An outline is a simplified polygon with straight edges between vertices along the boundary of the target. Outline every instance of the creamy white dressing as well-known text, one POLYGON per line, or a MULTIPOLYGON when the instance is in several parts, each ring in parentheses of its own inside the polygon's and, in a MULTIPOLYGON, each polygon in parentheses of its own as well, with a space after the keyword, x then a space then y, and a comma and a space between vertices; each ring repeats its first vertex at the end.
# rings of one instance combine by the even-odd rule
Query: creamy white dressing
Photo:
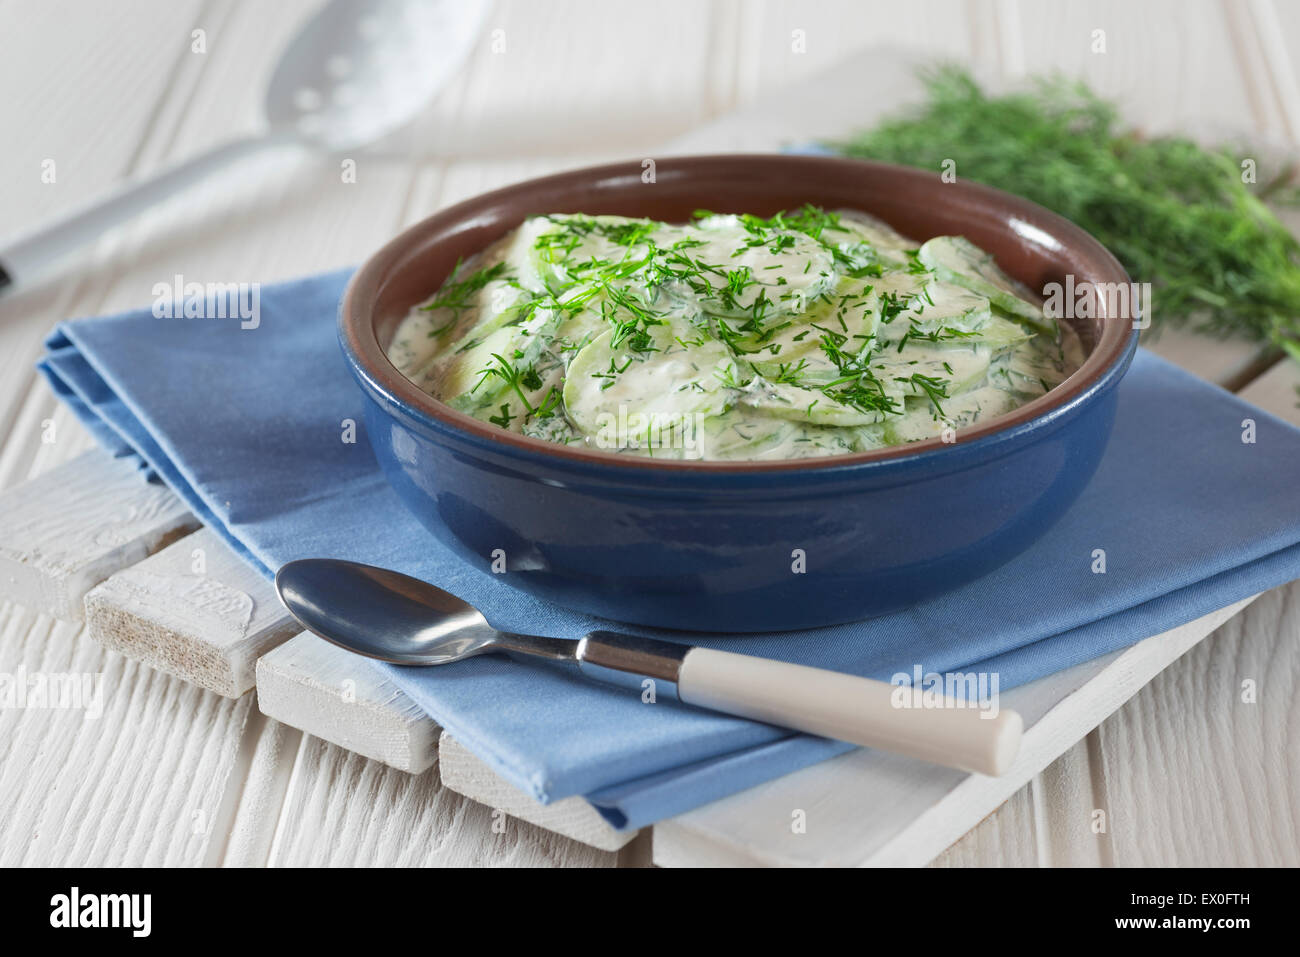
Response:
POLYGON ((765 220, 749 216, 705 215, 686 226, 614 217, 559 214, 535 217, 476 257, 402 322, 388 351, 391 362, 422 389, 459 410, 512 431, 559 443, 666 458, 768 460, 842 454, 933 438, 1005 413, 1059 385, 1083 362, 1083 347, 1071 328, 1057 324, 983 252, 959 237, 940 237, 919 245, 864 214, 807 208, 765 220))

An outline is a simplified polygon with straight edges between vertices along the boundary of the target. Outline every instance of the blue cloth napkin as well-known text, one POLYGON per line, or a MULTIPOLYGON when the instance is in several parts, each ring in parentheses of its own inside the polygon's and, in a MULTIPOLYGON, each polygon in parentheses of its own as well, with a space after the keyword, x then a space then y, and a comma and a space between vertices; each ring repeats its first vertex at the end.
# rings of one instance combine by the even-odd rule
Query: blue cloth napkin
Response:
MULTIPOLYGON (((959 591, 885 618, 810 632, 713 639, 669 633, 665 637, 885 679, 899 672, 997 671, 1004 690, 1127 645, 1300 575, 1300 431, 1142 351, 1121 387, 1117 425, 1104 462, 1082 497, 1047 537, 1010 564, 959 591), (1246 418, 1254 421, 1254 442, 1244 442, 1246 418), (1105 573, 1096 572, 1098 548, 1105 551, 1105 573)), ((387 566, 432 581, 478 605, 501 628, 570 637, 609 623, 536 601, 459 562, 409 516, 381 477, 364 435, 361 400, 336 345, 334 321, 346 271, 263 288, 257 328, 242 328, 239 319, 157 318, 148 310, 61 324, 50 337, 40 369, 106 447, 132 457, 174 489, 203 520, 265 574, 295 557, 336 556, 387 566), (356 441, 345 442, 348 420, 356 424, 356 441)), ((664 702, 649 705, 621 690, 592 684, 560 668, 486 656, 436 670, 375 665, 499 774, 542 801, 583 794, 617 826, 637 827, 835 755, 849 746, 664 702)))

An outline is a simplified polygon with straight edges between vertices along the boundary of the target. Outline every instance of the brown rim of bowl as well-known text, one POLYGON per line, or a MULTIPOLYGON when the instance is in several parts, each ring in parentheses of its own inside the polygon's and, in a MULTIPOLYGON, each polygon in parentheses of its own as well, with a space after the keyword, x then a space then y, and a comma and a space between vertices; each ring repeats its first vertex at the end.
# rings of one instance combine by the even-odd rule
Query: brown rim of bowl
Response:
MULTIPOLYGON (((715 211, 772 213, 811 202, 824 207, 856 208, 885 219, 906 235, 919 238, 899 220, 935 218, 921 200, 942 188, 945 207, 968 217, 960 231, 995 256, 1000 265, 1031 288, 1042 288, 1045 277, 1060 278, 1055 268, 1039 261, 1035 278, 1025 274, 1031 264, 1050 255, 1072 267, 1077 282, 1130 283, 1122 266, 1097 240, 1073 223, 1027 200, 976 183, 942 183, 933 172, 848 158, 786 154, 736 154, 679 157, 659 160, 653 186, 643 183, 643 160, 583 168, 525 181, 477 196, 440 211, 403 231, 363 263, 346 286, 339 314, 341 337, 365 379, 418 414, 492 443, 573 462, 637 469, 736 472, 832 469, 915 456, 953 446, 939 438, 864 452, 770 461, 674 460, 561 445, 510 432, 455 410, 420 389, 391 363, 379 341, 373 307, 380 295, 403 281, 402 268, 434 253, 439 245, 464 246, 440 257, 448 261, 434 281, 414 283, 406 276, 406 310, 435 293, 450 272, 458 255, 466 258, 517 226, 527 216, 547 212, 598 213, 665 206, 663 192, 681 209, 690 203, 682 194, 697 196, 707 189, 755 196, 743 209, 728 201, 707 206, 715 211), (851 199, 832 204, 817 199, 830 194, 851 199), (851 202, 854 192, 874 197, 871 202, 851 202), (793 182, 809 180, 816 184, 802 189, 793 182), (657 191, 633 196, 631 189, 657 191)), ((1109 315, 1106 297, 1093 293, 1093 328, 1078 330, 1094 343, 1083 365, 1054 390, 1006 414, 958 431, 959 446, 1013 429, 1065 405, 1088 390, 1122 360, 1136 332, 1128 314, 1109 315)), ((621 212, 678 222, 686 217, 645 212, 621 212)))

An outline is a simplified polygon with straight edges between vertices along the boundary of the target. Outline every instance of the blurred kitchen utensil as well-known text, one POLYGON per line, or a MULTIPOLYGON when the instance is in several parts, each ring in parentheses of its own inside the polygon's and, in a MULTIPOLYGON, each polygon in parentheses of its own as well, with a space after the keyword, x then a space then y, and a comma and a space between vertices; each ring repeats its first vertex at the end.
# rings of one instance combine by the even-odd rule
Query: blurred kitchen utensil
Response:
POLYGON ((639 695, 650 682, 656 696, 861 745, 884 749, 938 764, 991 775, 1005 773, 1018 751, 1024 722, 1016 711, 985 711, 979 703, 940 698, 925 707, 900 706, 898 698, 913 699, 912 689, 841 673, 762 658, 603 631, 592 632, 580 639, 562 639, 498 632, 475 607, 426 582, 382 568, 334 559, 307 559, 287 563, 277 572, 276 585, 284 605, 304 627, 326 640, 358 654, 403 665, 436 666, 487 653, 502 652, 573 662, 588 678, 628 687, 639 695))
POLYGON ((491 6, 486 0, 331 0, 301 28, 282 54, 266 90, 263 107, 266 126, 261 132, 224 144, 120 191, 59 221, 7 243, 0 251, 0 289, 25 285, 54 270, 75 251, 113 227, 205 177, 234 160, 271 147, 291 145, 332 152, 355 149, 372 142, 403 125, 443 87, 468 54, 491 6))

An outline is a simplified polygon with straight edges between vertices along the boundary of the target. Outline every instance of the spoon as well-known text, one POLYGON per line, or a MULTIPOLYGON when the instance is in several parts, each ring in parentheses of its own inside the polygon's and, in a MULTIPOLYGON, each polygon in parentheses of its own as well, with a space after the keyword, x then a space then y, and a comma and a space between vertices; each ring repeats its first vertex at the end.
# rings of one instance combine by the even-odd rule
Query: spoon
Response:
POLYGON ((266 126, 262 132, 223 144, 56 222, 15 240, 0 251, 0 288, 29 284, 55 268, 102 233, 236 160, 271 147, 298 146, 336 153, 361 147, 404 125, 442 87, 466 57, 491 7, 485 0, 332 0, 305 24, 283 52, 265 92, 263 110, 266 126))
POLYGON ((913 700, 912 690, 883 682, 780 661, 596 630, 577 640, 497 632, 474 606, 426 582, 382 568, 334 559, 305 559, 284 564, 276 575, 276 587, 286 608, 308 630, 330 642, 361 655, 403 665, 440 666, 482 654, 499 652, 573 662, 584 676, 643 692, 652 686, 655 696, 865 746, 888 750, 938 764, 989 775, 1004 774, 1017 754, 1023 726, 1022 718, 1011 709, 991 712, 944 697, 937 707, 902 707, 895 699, 913 700))

